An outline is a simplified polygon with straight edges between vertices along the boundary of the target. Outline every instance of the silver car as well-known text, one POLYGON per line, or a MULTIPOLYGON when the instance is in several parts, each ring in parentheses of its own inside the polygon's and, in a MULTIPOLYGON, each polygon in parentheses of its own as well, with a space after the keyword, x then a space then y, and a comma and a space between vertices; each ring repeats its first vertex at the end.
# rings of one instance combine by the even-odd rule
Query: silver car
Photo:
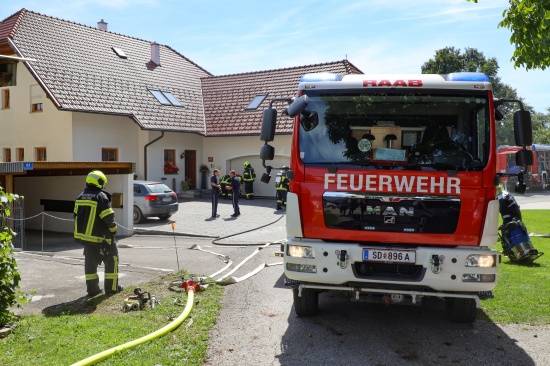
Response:
POLYGON ((168 186, 160 182, 150 181, 134 181, 134 198, 133 219, 134 225, 142 222, 149 217, 157 217, 163 220, 169 219, 178 209, 178 199, 176 193, 171 190, 168 186))

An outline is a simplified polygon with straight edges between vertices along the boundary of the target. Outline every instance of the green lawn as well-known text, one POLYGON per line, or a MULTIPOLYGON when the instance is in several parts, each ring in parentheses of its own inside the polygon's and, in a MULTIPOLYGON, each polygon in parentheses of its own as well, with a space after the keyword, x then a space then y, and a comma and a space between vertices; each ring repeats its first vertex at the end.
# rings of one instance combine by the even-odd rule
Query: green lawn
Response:
MULTIPOLYGON (((103 295, 84 302, 69 304, 58 312, 44 315, 22 317, 14 333, 0 341, 1 364, 10 365, 69 365, 106 350, 152 333, 170 323, 182 313, 186 305, 187 297, 186 293, 177 293, 167 290, 170 281, 179 279, 177 275, 172 275, 141 285, 142 291, 148 291, 159 299, 161 304, 152 309, 148 307, 141 311, 121 312, 121 306, 127 295, 132 293, 133 288, 127 288, 124 293, 107 298, 103 295), (173 304, 178 298, 181 305, 173 304)), ((196 293, 192 311, 182 325, 172 332, 131 349, 114 355, 98 364, 139 366, 140 360, 161 365, 204 365, 209 333, 218 316, 224 287, 210 286, 206 291, 196 293)))
MULTIPOLYGON (((533 236, 531 240, 536 249, 546 253, 530 265, 513 264, 508 258, 503 256, 499 271, 499 278, 497 286, 494 292, 495 298, 480 302, 485 315, 493 322, 501 323, 550 324, 550 274, 550 238, 537 237, 533 236)), ((522 219, 530 233, 543 234, 550 234, 550 222, 548 218, 549 210, 522 210, 522 219)), ((499 241, 496 248, 501 252, 502 248, 499 241)))

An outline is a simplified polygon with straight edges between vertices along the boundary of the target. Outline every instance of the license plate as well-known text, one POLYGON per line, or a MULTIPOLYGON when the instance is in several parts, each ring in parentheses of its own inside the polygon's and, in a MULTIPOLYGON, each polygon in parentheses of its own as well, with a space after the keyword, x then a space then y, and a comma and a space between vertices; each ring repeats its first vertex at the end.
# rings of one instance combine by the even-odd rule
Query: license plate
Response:
POLYGON ((172 197, 167 196, 169 197, 163 197, 162 201, 165 202, 172 202, 172 197))
POLYGON ((385 250, 370 248, 363 248, 363 261, 380 262, 405 263, 415 263, 416 259, 416 255, 415 251, 397 250, 385 250))

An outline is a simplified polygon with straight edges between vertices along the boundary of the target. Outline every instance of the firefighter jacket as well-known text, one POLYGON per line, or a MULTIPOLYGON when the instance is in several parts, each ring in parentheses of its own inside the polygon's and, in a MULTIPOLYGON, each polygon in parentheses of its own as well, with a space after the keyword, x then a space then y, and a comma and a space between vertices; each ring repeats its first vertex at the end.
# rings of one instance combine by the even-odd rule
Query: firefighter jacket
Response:
POLYGON ((288 191, 289 187, 289 181, 285 176, 281 176, 280 179, 281 180, 276 181, 276 190, 279 191, 288 191))
POLYGON ((112 241, 112 238, 115 234, 117 230, 117 225, 114 220, 114 212, 111 206, 109 195, 105 192, 98 188, 87 186, 83 192, 78 196, 75 202, 74 213, 74 237, 76 241, 82 244, 89 243, 101 243, 105 240, 110 245, 112 241))
POLYGON ((220 184, 230 185, 231 183, 231 178, 229 174, 225 174, 227 175, 222 176, 220 180, 220 184))
POLYGON ((254 182, 256 177, 256 175, 254 169, 250 166, 249 166, 245 168, 243 174, 243 178, 244 182, 254 182))

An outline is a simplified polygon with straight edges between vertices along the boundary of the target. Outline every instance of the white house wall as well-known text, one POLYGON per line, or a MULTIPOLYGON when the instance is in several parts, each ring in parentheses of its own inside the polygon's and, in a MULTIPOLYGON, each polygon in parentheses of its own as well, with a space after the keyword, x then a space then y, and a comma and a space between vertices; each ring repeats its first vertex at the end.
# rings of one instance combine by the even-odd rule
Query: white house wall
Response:
MULTIPOLYGON (((47 161, 65 161, 70 160, 73 145, 72 136, 71 113, 57 110, 54 104, 50 101, 23 64, 19 63, 17 67, 17 77, 16 86, 0 87, 0 96, 3 89, 9 89, 10 97, 10 109, 0 109, 0 154, 4 153, 4 148, 11 148, 12 161, 17 161, 16 148, 24 148, 24 161, 35 161, 35 148, 40 147, 46 147, 47 161), (31 113, 31 87, 36 91, 33 101, 43 103, 43 111, 31 113)), ((0 160, 4 162, 4 157, 0 156, 0 160)))
MULTIPOLYGON (((179 157, 186 150, 196 150, 196 166, 197 170, 196 174, 197 178, 196 186, 200 185, 200 175, 198 172, 198 167, 203 161, 203 143, 204 137, 196 134, 186 133, 165 132, 164 136, 147 147, 147 159, 148 163, 147 180, 162 181, 172 189, 174 184, 176 192, 181 191, 181 183, 185 177, 185 168, 184 164, 185 160, 179 157), (178 174, 165 174, 163 170, 164 164, 164 149, 171 149, 175 150, 176 156, 176 165, 179 169, 178 174)), ((161 133, 157 131, 147 132, 148 140, 141 139, 140 156, 143 156, 143 148, 145 144, 161 136, 161 133)), ((144 173, 142 168, 138 166, 138 179, 144 179, 144 173)))
MULTIPOLYGON (((85 176, 72 176, 50 177, 41 176, 39 177, 15 177, 15 183, 16 193, 24 197, 25 207, 26 228, 31 229, 51 231, 66 232, 72 233, 74 228, 73 213, 44 211, 44 207, 40 204, 40 199, 74 201, 85 187, 85 176)), ((131 183, 133 179, 132 174, 124 174, 116 175, 107 175, 108 180, 106 191, 110 193, 121 193, 128 192, 123 195, 123 208, 114 208, 116 221, 119 226, 118 235, 131 235, 133 231, 132 213, 133 205, 133 187, 131 183)))
POLYGON ((73 113, 73 132, 72 137, 74 144, 73 161, 102 161, 102 148, 114 148, 118 149, 118 161, 136 161, 139 151, 138 134, 140 130, 138 125, 129 117, 102 114, 84 113, 73 113))
MULTIPOLYGON (((208 137, 204 139, 204 160, 199 162, 206 164, 212 169, 216 168, 221 170, 222 174, 231 170, 231 161, 237 158, 248 156, 257 156, 259 160, 260 149, 264 142, 260 140, 259 136, 212 137, 208 137), (208 157, 212 157, 214 162, 208 162, 208 157)), ((292 135, 277 135, 274 141, 270 142, 270 145, 274 146, 276 155, 290 157, 291 141, 292 135)), ((258 173, 261 167, 254 167, 258 173)), ((242 169, 242 167, 232 167, 235 169, 242 169)))

